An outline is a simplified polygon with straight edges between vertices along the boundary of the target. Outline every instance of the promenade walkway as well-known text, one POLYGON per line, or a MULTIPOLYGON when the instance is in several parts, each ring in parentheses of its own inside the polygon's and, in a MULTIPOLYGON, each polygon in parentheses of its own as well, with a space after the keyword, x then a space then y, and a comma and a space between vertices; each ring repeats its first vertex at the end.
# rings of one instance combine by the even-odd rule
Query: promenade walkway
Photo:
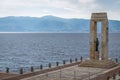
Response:
POLYGON ((78 65, 74 66, 62 69, 55 71, 50 72, 42 74, 27 78, 23 79, 20 80, 90 80, 90 79, 93 75, 97 75, 102 72, 108 69, 95 68, 85 67, 78 67, 78 65))
POLYGON ((5 74, 2 74, 4 77, 3 79, 0 78, 0 80, 116 80, 120 80, 120 76, 118 76, 120 71, 120 65, 117 66, 109 69, 98 68, 86 67, 80 67, 77 65, 81 63, 79 62, 77 62, 75 63, 62 65, 62 66, 47 68, 49 69, 37 70, 33 71, 35 72, 30 72, 22 74, 8 74, 6 75, 8 76, 4 76, 5 74), (116 75, 116 79, 114 79, 113 75, 116 74, 115 77, 116 75), (6 78, 7 77, 9 78, 6 78), (107 79, 108 78, 110 79, 107 79))

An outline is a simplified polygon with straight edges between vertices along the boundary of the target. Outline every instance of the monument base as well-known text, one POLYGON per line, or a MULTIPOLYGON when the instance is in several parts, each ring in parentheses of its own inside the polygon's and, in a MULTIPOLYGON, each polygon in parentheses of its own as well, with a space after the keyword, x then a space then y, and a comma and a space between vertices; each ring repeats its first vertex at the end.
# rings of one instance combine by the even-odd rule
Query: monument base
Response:
POLYGON ((84 61, 80 64, 77 66, 82 67, 89 67, 102 68, 108 68, 106 69, 111 68, 117 66, 117 65, 114 61, 110 60, 86 60, 84 61))

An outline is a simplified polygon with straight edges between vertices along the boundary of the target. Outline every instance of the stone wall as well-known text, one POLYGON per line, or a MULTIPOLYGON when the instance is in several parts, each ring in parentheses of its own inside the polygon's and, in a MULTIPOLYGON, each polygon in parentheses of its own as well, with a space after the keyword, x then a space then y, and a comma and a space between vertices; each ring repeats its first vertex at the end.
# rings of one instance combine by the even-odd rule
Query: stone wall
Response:
POLYGON ((103 72, 92 79, 90 80, 110 80, 110 78, 115 78, 117 74, 118 75, 120 76, 120 65, 116 66, 118 67, 115 67, 103 72))

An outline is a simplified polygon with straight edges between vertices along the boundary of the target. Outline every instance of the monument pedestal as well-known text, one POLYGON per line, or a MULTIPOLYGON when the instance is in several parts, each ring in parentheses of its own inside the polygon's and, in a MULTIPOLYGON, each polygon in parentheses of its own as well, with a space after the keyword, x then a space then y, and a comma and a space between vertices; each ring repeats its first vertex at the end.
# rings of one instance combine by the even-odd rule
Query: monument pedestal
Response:
POLYGON ((82 67, 88 67, 101 68, 108 68, 106 69, 111 68, 117 66, 117 64, 111 60, 86 60, 84 61, 80 64, 77 66, 82 67))

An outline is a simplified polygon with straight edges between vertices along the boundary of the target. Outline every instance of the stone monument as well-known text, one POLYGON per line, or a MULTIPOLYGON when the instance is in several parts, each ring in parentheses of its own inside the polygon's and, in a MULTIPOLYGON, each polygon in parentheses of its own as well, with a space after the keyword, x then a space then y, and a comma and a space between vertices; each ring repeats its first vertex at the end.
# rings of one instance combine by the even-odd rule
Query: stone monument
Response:
POLYGON ((98 51, 96 51, 96 46, 97 48, 96 44, 98 43, 96 43, 98 39, 97 36, 97 23, 98 21, 102 23, 102 29, 101 33, 102 37, 101 35, 102 40, 101 41, 101 47, 102 45, 101 49, 102 47, 101 52, 101 59, 104 60, 108 60, 108 24, 107 13, 92 13, 90 24, 90 59, 95 59, 96 61, 97 57, 96 53, 98 53, 98 51))
POLYGON ((86 60, 82 62, 79 66, 88 67, 95 67, 106 68, 110 68, 115 66, 116 65, 113 61, 108 59, 108 24, 107 13, 92 13, 91 19, 90 22, 90 55, 89 60, 86 60), (99 42, 97 35, 97 22, 101 22, 102 26, 101 33, 101 53, 99 53, 99 48, 98 50, 99 42), (98 55, 102 54, 101 55, 101 56, 98 55))

